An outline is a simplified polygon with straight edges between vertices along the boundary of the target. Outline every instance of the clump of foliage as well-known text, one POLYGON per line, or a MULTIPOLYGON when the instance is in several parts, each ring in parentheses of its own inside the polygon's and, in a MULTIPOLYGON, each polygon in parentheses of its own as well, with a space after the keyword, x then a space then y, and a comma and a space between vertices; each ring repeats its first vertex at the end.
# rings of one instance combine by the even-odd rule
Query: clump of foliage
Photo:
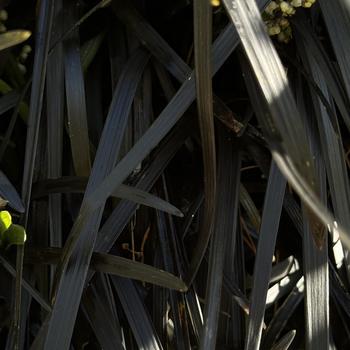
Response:
POLYGON ((273 0, 167 0, 161 1, 88 0, 6 0, 0 11, 0 165, 0 349, 81 349, 263 349, 347 349, 350 345, 350 314, 350 184, 349 180, 350 128, 350 8, 346 0, 273 0))

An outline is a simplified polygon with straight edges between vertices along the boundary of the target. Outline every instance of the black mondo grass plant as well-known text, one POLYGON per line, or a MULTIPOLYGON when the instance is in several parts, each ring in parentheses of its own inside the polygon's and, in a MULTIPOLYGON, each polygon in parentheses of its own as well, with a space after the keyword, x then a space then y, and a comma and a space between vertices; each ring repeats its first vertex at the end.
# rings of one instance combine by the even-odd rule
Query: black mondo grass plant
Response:
POLYGON ((335 350, 350 348, 350 221, 350 6, 348 0, 147 0, 27 0, 0 1, 0 166, 0 350, 156 349, 335 350))

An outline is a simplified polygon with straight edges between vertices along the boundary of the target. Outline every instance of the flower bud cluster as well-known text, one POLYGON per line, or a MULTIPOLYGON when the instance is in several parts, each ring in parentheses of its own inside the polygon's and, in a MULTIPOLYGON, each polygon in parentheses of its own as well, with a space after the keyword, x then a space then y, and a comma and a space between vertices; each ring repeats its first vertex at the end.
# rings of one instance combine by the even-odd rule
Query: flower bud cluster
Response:
POLYGON ((279 0, 271 1, 266 7, 263 13, 263 18, 266 24, 268 33, 271 36, 277 36, 277 39, 281 42, 288 43, 292 37, 292 29, 287 18, 293 16, 296 12, 296 8, 300 7, 309 8, 317 1, 315 0, 289 0, 285 1, 279 0))

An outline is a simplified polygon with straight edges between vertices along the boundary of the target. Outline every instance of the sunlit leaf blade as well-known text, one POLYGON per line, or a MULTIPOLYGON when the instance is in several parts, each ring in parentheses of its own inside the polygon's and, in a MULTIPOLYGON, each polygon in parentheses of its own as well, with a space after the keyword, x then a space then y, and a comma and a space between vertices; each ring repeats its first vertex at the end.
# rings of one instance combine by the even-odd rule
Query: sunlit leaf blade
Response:
POLYGON ((274 283, 274 282, 282 280, 285 277, 290 273, 292 268, 296 263, 296 259, 292 256, 291 256, 286 259, 276 264, 272 267, 270 283, 274 283))
POLYGON ((273 346, 271 350, 288 350, 293 341, 297 331, 293 330, 291 331, 290 331, 285 335, 282 338, 277 344, 273 346))
POLYGON ((289 272, 287 276, 286 276, 276 283, 269 288, 266 299, 266 308, 270 307, 280 300, 291 291, 301 276, 301 269, 297 260, 295 260, 293 266, 289 272))
MULTIPOLYGON (((333 216, 320 200, 319 196, 315 192, 304 178, 291 159, 287 151, 282 148, 280 136, 275 134, 276 128, 272 119, 267 118, 270 114, 266 101, 261 94, 261 92, 257 86, 251 70, 246 60, 242 59, 241 63, 245 72, 244 77, 248 88, 248 92, 253 102, 253 107, 266 136, 268 137, 269 143, 274 160, 295 190, 310 210, 309 215, 317 215, 317 220, 314 221, 316 227, 321 221, 324 226, 338 231, 344 244, 350 248, 350 241, 348 232, 344 228, 336 223, 333 216)), ((295 222, 297 228, 302 231, 298 218, 292 210, 290 211, 291 217, 295 222)), ((320 235, 320 239, 318 243, 321 247, 323 240, 322 235, 320 235)), ((313 183, 316 185, 316 179, 313 183)), ((319 225, 320 229, 323 225, 319 225)), ((314 239, 318 238, 314 235, 314 239)))
POLYGON ((327 246, 324 246, 322 250, 318 249, 315 244, 311 235, 309 225, 305 221, 305 230, 303 239, 304 251, 305 298, 306 305, 305 307, 306 319, 306 343, 308 349, 329 349, 329 289, 328 266, 328 257, 327 246))
POLYGON ((26 30, 13 30, 0 34, 0 50, 4 50, 5 49, 19 44, 25 41, 31 36, 31 32, 26 30))
POLYGON ((219 316, 224 265, 225 259, 226 243, 228 239, 236 240, 236 231, 238 208, 238 203, 240 172, 240 155, 234 153, 233 145, 228 134, 220 128, 218 135, 219 142, 218 149, 218 167, 217 190, 221 195, 217 199, 216 203, 215 224, 210 246, 209 268, 204 316, 204 326, 200 344, 200 349, 214 349, 216 345, 216 337, 219 320, 219 316))
POLYGON ((272 119, 277 129, 271 131, 275 138, 279 137, 284 149, 288 149, 288 153, 293 161, 307 179, 310 184, 314 182, 312 170, 312 161, 310 152, 307 146, 307 141, 302 121, 299 114, 291 91, 288 82, 284 68, 274 47, 265 29, 264 24, 258 11, 255 1, 251 0, 246 1, 236 0, 232 2, 224 0, 227 11, 232 21, 235 25, 248 58, 249 62, 260 85, 261 90, 267 102, 272 119))
MULTIPOLYGON (((329 349, 329 288, 328 265, 328 252, 327 235, 325 235, 325 243, 320 251, 316 246, 312 238, 312 227, 308 219, 306 210, 303 207, 303 222, 304 226, 303 243, 303 252, 305 287, 305 307, 306 329, 306 346, 310 349, 329 349)), ((338 170, 342 168, 341 152, 336 152, 335 149, 342 150, 338 143, 339 137, 332 133, 333 129, 333 125, 337 125, 336 121, 330 122, 328 114, 321 112, 324 110, 316 96, 313 96, 316 115, 310 114, 307 120, 308 124, 307 131, 309 135, 309 140, 315 159, 315 165, 319 181, 321 198, 326 203, 327 199, 326 174, 325 165, 323 159, 326 159, 330 182, 334 186, 340 186, 347 180, 336 182, 333 175, 335 170, 328 168, 332 161, 338 170), (315 135, 316 123, 322 136, 319 137, 315 135), (329 147, 333 150, 331 154, 329 147), (325 135, 325 140, 323 140, 323 135, 325 135), (327 146, 322 146, 325 142, 327 146)), ((327 88, 321 83, 322 77, 321 71, 317 67, 314 57, 309 53, 305 46, 301 54, 309 67, 313 78, 319 86, 327 98, 327 88)), ((300 110, 306 110, 306 100, 299 95, 298 102, 301 106, 300 110)), ((349 187, 343 186, 341 190, 346 191, 349 187)), ((347 206, 347 200, 342 202, 347 206)), ((298 91, 301 95, 302 88, 298 91)), ((340 180, 342 176, 337 177, 340 180)), ((340 203, 335 201, 336 205, 340 203)))
MULTIPOLYGON (((334 224, 333 217, 322 204, 318 197, 319 190, 312 159, 308 145, 303 123, 297 108, 289 86, 285 71, 274 47, 264 28, 264 24, 260 16, 256 5, 253 0, 244 2, 240 0, 232 2, 224 0, 224 2, 231 19, 235 24, 246 52, 250 64, 259 83, 260 88, 268 107, 268 114, 264 115, 265 132, 269 134, 270 143, 274 142, 273 156, 277 164, 304 202, 325 226, 334 224), (274 77, 272 82, 269 78, 274 77)), ((350 244, 349 234, 341 229, 341 236, 346 244, 350 244)))
POLYGON ((265 199, 256 257, 254 271, 254 278, 249 317, 249 322, 245 346, 245 349, 259 349, 264 318, 265 303, 272 265, 272 261, 279 224, 285 190, 286 182, 275 163, 272 163, 269 178, 265 199))
POLYGON ((267 329, 265 335, 263 339, 261 348, 265 350, 271 349, 272 345, 277 341, 277 339, 287 323, 289 318, 293 315, 293 313, 297 307, 303 299, 304 295, 304 277, 302 277, 297 283, 292 292, 288 296, 276 312, 267 329))

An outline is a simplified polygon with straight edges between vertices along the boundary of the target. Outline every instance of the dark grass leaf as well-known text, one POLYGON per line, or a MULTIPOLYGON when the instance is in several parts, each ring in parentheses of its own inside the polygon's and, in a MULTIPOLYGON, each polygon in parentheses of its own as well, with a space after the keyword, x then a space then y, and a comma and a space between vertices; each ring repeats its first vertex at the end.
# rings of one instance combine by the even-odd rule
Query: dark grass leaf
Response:
POLYGON ((141 299, 136 287, 132 281, 118 277, 112 277, 112 281, 113 285, 116 290, 129 324, 131 328, 139 349, 152 350, 156 350, 163 349, 155 330, 146 307, 141 299))
POLYGON ((350 54, 350 43, 349 34, 350 30, 349 17, 350 13, 349 10, 349 6, 346 1, 341 0, 337 0, 332 3, 330 3, 324 0, 320 0, 320 7, 322 11, 324 20, 325 21, 337 61, 340 69, 342 81, 344 84, 347 95, 347 102, 350 98, 350 71, 348 61, 350 54))
MULTIPOLYGON (((165 215, 161 212, 157 212, 157 224, 158 228, 159 242, 162 254, 162 258, 164 265, 165 270, 174 273, 175 269, 174 262, 172 256, 169 233, 170 230, 167 227, 167 223, 165 219, 165 215)), ((174 335, 176 347, 179 349, 185 349, 185 342, 184 335, 182 331, 180 313, 181 304, 179 296, 173 291, 169 291, 170 306, 173 317, 172 317, 174 325, 174 335)))
POLYGON ((261 218, 258 210, 256 207, 254 202, 246 189, 242 183, 240 186, 239 197, 240 203, 244 209, 248 218, 256 231, 259 231, 261 222, 261 218))
MULTIPOLYGON (((53 13, 53 1, 43 1, 41 4, 36 36, 36 45, 34 61, 33 74, 28 125, 26 143, 26 156, 23 174, 22 197, 26 210, 28 211, 33 178, 34 167, 36 152, 38 142, 39 128, 41 117, 43 95, 46 73, 47 60, 52 23, 53 13)), ((28 215, 27 211, 26 218, 28 215)))
MULTIPOLYGON (((167 289, 156 286, 153 286, 152 293, 152 317, 153 323, 162 344, 166 344, 167 334, 167 325, 169 321, 169 315, 167 312, 168 300, 169 296, 169 292, 167 289)), ((154 263, 155 267, 164 269, 164 265, 161 260, 161 255, 160 250, 156 250, 155 254, 154 263)))
POLYGON ((21 213, 23 213, 25 209, 22 201, 19 196, 19 195, 16 190, 2 171, 0 171, 0 194, 1 198, 5 200, 11 207, 21 213))
MULTIPOLYGON (((168 272, 155 268, 152 266, 118 256, 96 252, 92 254, 91 268, 97 271, 123 277, 130 278, 172 289, 183 291, 187 290, 185 283, 179 278, 168 272)), ((58 248, 35 248, 28 247, 25 254, 25 263, 40 264, 55 264, 59 263, 62 253, 62 249, 58 248)))
POLYGON ((283 330, 289 319, 293 314, 295 310, 303 299, 304 295, 304 277, 301 277, 292 291, 277 310, 274 315, 265 333, 262 344, 261 349, 266 350, 271 349, 273 345, 277 340, 280 334, 283 330))
POLYGON ((98 277, 90 287, 86 291, 82 299, 82 308, 102 348, 107 350, 118 349, 116 350, 125 349, 123 338, 117 312, 113 294, 108 278, 104 274, 99 274, 98 277))
POLYGON ((119 276, 136 279, 141 281, 154 284, 163 287, 180 291, 186 291, 187 287, 183 281, 177 277, 165 271, 160 270, 148 265, 140 263, 120 257, 116 257, 100 253, 97 254, 98 258, 95 262, 95 266, 105 273, 118 274, 119 276))
POLYGON ((122 0, 117 0, 112 2, 112 7, 117 17, 131 29, 140 40, 159 61, 179 80, 182 81, 186 80, 191 71, 186 64, 166 42, 147 22, 133 7, 130 3, 122 0))
POLYGON ((51 55, 56 46, 57 45, 68 37, 76 30, 91 16, 98 10, 107 6, 110 4, 111 0, 102 0, 99 2, 86 13, 77 21, 68 28, 67 27, 64 33, 64 34, 57 38, 55 42, 51 44, 49 54, 51 55))
POLYGON ((236 228, 237 232, 235 236, 235 240, 229 238, 229 240, 226 245, 226 254, 222 295, 222 301, 223 305, 227 304, 227 311, 230 317, 221 316, 221 322, 222 326, 219 326, 218 335, 218 339, 222 339, 219 332, 220 327, 226 339, 226 345, 239 349, 243 349, 244 345, 246 325, 246 314, 248 314, 249 308, 249 301, 241 291, 241 290, 245 290, 245 271, 244 250, 241 226, 237 223, 236 228), (236 295, 230 295, 229 290, 226 291, 227 285, 227 281, 236 288, 240 295, 240 298, 236 295), (237 303, 238 297, 244 303, 244 307, 242 310, 243 304, 237 303), (229 337, 225 335, 229 333, 229 337))
POLYGON ((330 283, 331 287, 330 291, 332 296, 342 308, 345 313, 346 313, 347 317, 350 317, 350 295, 347 291, 346 288, 341 280, 334 267, 330 264, 329 272, 330 278, 330 283))
POLYGON ((30 37, 31 33, 30 31, 24 30, 11 30, 0 34, 0 50, 4 50, 5 49, 19 44, 25 41, 30 37))
MULTIPOLYGON (((167 212, 167 213, 181 217, 183 216, 182 212, 174 206, 158 197, 137 188, 126 185, 120 185, 118 189, 111 196, 128 200, 133 202, 167 212)), ((33 198, 39 198, 50 193, 84 193, 88 180, 86 177, 64 177, 59 179, 47 180, 37 182, 33 191, 33 198)))
MULTIPOLYGON (((80 54, 80 48, 78 31, 74 30, 64 42, 64 65, 66 93, 68 124, 68 129, 71 146, 72 156, 75 172, 78 176, 89 176, 91 167, 89 139, 86 105, 83 71, 80 54)), ((74 3, 65 1, 64 4, 64 24, 65 28, 70 28, 75 21, 75 17, 76 7, 74 3)))
POLYGON ((14 107, 15 107, 18 102, 19 96, 19 95, 16 91, 12 91, 8 93, 7 93, 0 98, 0 115, 1 115, 9 110, 14 107))
POLYGON ((186 214, 182 223, 181 230, 181 237, 183 241, 184 241, 191 225, 200 208, 202 204, 204 199, 204 195, 202 191, 199 194, 191 204, 186 214))
POLYGON ((101 32, 92 38, 82 44, 80 51, 81 60, 81 64, 83 72, 86 72, 96 55, 102 43, 105 36, 105 32, 101 32))
POLYGON ((285 191, 286 181, 278 169, 275 163, 272 163, 264 203, 263 212, 256 257, 254 268, 254 280, 252 293, 248 327, 246 340, 245 349, 259 349, 264 318, 265 303, 272 266, 272 260, 274 252, 280 217, 283 201, 285 191))
MULTIPOLYGON (((22 278, 22 287, 30 294, 33 299, 37 301, 40 306, 47 311, 51 311, 51 307, 48 301, 46 301, 40 293, 24 278, 22 278)), ((12 264, 7 261, 7 259, 0 254, 0 263, 14 278, 16 275, 16 271, 12 264)))
POLYGON ((25 85, 18 99, 18 101, 14 109, 4 137, 1 143, 0 150, 0 161, 2 161, 8 146, 10 143, 11 138, 19 115, 20 114, 25 121, 27 121, 28 115, 28 107, 27 105, 23 103, 24 98, 28 91, 31 81, 29 80, 25 85), (21 115, 21 111, 22 111, 22 115, 21 115))
MULTIPOLYGON (((48 59, 46 86, 47 112, 47 132, 48 164, 47 174, 49 178, 56 178, 62 176, 62 165, 63 157, 62 153, 63 147, 64 107, 64 75, 63 52, 63 46, 61 42, 59 42, 48 59)), ((62 202, 61 195, 57 194, 53 194, 49 196, 49 207, 50 235, 50 246, 58 247, 62 246, 62 202)), ((62 0, 57 0, 55 3, 53 28, 51 42, 54 42, 61 34, 63 30, 62 5, 62 0)))
POLYGON ((195 68, 197 106, 201 138, 203 162, 204 182, 204 205, 203 220, 200 228, 200 232, 191 262, 188 279, 191 283, 197 272, 206 250, 213 229, 214 221, 216 189, 216 161, 215 138, 212 99, 213 99, 211 75, 212 68, 211 59, 212 25, 212 11, 210 3, 199 0, 194 0, 194 46, 195 68))
MULTIPOLYGON (((57 267, 56 278, 56 295, 44 349, 68 349, 70 342, 77 311, 87 272, 98 229, 102 217, 103 207, 94 214, 81 220, 84 216, 80 215, 73 227, 65 246, 61 264, 57 267), (72 252, 74 264, 68 265, 72 252), (67 319, 69 313, 69 321, 62 322, 62 319, 67 319)), ((88 195, 103 179, 110 171, 116 161, 120 148, 122 138, 126 125, 131 105, 137 86, 149 57, 144 51, 138 50, 130 59, 125 67, 114 94, 96 155, 83 203, 87 201, 88 195)))
POLYGON ((273 346, 271 350, 288 350, 293 341, 296 334, 296 332, 295 330, 291 330, 279 340, 279 342, 273 346))
MULTIPOLYGON (((45 81, 47 61, 52 24, 53 12, 53 1, 44 0, 40 3, 40 7, 35 40, 36 44, 33 71, 33 75, 27 133, 26 138, 26 149, 23 174, 22 191, 22 199, 24 203, 25 212, 21 220, 25 227, 27 226, 30 199, 34 172, 35 160, 38 142, 39 129, 41 117, 44 87, 45 81)), ((23 246, 18 246, 17 250, 16 265, 16 292, 13 317, 14 342, 15 346, 19 346, 20 340, 20 332, 19 332, 21 313, 21 293, 23 266, 23 254, 24 250, 23 246)))
POLYGON ((217 149, 218 151, 218 167, 217 190, 220 195, 217 199, 216 207, 214 233, 213 234, 210 246, 209 268, 207 285, 206 300, 204 314, 204 326, 200 344, 200 349, 214 349, 216 345, 216 338, 219 321, 219 316, 222 284, 225 258, 226 244, 227 240, 231 239, 235 240, 237 220, 240 172, 240 155, 234 152, 233 144, 230 139, 230 135, 220 128, 218 135, 219 144, 217 149))
POLYGON ((300 44, 307 47, 307 51, 313 56, 313 59, 317 61, 316 65, 317 65, 326 79, 328 88, 334 99, 340 111, 347 128, 350 129, 350 102, 345 90, 344 84, 329 56, 327 54, 320 41, 315 34, 313 28, 303 19, 297 19, 294 26, 296 34, 299 39, 303 44, 300 44))
POLYGON ((172 81, 169 74, 167 72, 163 66, 160 62, 154 59, 152 62, 158 79, 161 86, 164 94, 167 101, 170 101, 172 98, 176 93, 176 91, 172 81))
POLYGON ((127 59, 127 48, 125 28, 120 22, 116 20, 112 24, 108 32, 108 47, 111 76, 112 89, 114 89, 118 81, 124 65, 127 59))
POLYGON ((155 208, 176 216, 183 217, 183 215, 181 211, 169 203, 155 196, 141 190, 124 185, 122 185, 112 194, 117 197, 126 199, 137 203, 155 208))

